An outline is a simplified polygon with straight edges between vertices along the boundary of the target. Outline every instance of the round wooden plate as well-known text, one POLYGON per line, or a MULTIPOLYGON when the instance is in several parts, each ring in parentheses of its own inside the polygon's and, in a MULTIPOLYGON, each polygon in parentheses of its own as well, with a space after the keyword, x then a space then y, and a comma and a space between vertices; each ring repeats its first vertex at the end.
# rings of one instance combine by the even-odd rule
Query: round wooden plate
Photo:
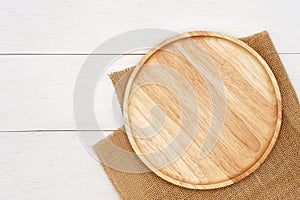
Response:
POLYGON ((271 151, 278 135, 281 123, 281 97, 275 77, 266 62, 249 46, 237 39, 221 33, 198 31, 186 33, 170 38, 148 52, 135 68, 129 80, 125 93, 123 114, 127 135, 134 150, 140 158, 152 171, 165 180, 177 185, 193 189, 209 189, 227 186, 239 181, 257 169, 271 151))

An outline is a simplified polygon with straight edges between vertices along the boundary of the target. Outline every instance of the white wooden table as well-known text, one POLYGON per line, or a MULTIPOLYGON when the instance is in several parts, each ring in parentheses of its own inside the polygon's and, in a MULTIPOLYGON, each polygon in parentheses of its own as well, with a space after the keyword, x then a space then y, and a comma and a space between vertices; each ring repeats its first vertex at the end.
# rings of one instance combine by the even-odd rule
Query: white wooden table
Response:
MULTIPOLYGON (((223 32, 238 37, 244 36, 264 30, 268 30, 284 64, 299 97, 300 91, 300 22, 299 1, 263 1, 259 0, 245 1, 235 0, 227 1, 207 0, 203 1, 193 0, 180 1, 172 0, 141 1, 137 0, 126 1, 116 0, 103 1, 93 0, 88 1, 76 0, 26 0, 13 0, 7 1, 1 0, 0 5, 0 129, 0 199, 6 200, 63 199, 81 200, 118 199, 118 195, 101 167, 84 148, 77 134, 73 116, 73 90, 78 71, 89 54, 94 48, 114 35, 133 29, 149 27, 163 28, 181 32, 192 30, 210 30, 223 32)), ((118 128, 112 115, 111 99, 114 92, 111 82, 106 76, 100 84, 101 92, 96 97, 97 118, 101 121, 102 130, 93 130, 90 134, 98 134, 103 131, 106 135, 118 128)), ((118 70, 134 65, 143 56, 133 54, 124 56, 112 65, 111 71, 118 70)), ((104 52, 93 56, 106 57, 110 52, 104 52)))

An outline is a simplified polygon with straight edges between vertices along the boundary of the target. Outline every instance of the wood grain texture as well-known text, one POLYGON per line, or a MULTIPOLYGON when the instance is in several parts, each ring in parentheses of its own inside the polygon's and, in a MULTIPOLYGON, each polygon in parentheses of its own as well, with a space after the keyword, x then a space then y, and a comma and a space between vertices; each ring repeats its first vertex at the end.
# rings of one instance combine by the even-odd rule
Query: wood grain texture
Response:
POLYGON ((265 61, 251 48, 239 40, 221 33, 196 31, 183 34, 173 37, 163 42, 149 52, 139 63, 130 77, 125 94, 123 112, 125 125, 129 140, 133 148, 145 164, 159 176, 172 183, 193 189, 210 189, 227 186, 239 181, 255 170, 264 160, 272 149, 279 132, 281 121, 281 100, 279 88, 275 78, 265 61), (216 143, 203 158, 199 157, 203 148, 208 148, 206 141, 212 142, 217 136, 216 143), (214 66, 219 73, 223 87, 217 81, 217 74, 213 72, 214 66), (222 116, 222 102, 226 108, 224 122, 222 116), (224 92, 224 103, 222 99, 222 92, 224 92), (218 131, 222 132, 218 136, 218 131))
MULTIPOLYGON (((18 0, 0 1, 0 28, 1 54, 9 53, 13 56, 0 56, 1 67, 0 80, 1 91, 0 96, 1 107, 0 130, 74 130, 72 111, 72 93, 77 71, 85 58, 84 54, 72 56, 51 54, 74 54, 89 53, 100 43, 114 35, 132 29, 146 27, 155 27, 166 28, 180 32, 202 28, 219 31, 242 37, 265 29, 269 31, 277 49, 281 53, 299 53, 297 54, 281 54, 280 56, 299 97, 300 92, 299 17, 299 1, 239 1, 235 0, 223 1, 210 0, 206 1, 193 0, 189 1, 148 1, 142 3, 138 0, 122 1, 87 1, 72 0, 60 1, 56 0, 50 1, 31 0, 27 1, 18 0), (19 55, 24 54, 50 54, 52 55, 19 55), (182 11, 187 10, 188 14, 182 11)), ((91 164, 86 154, 79 153, 81 145, 74 141, 74 135, 64 132, 51 132, 38 131, 29 133, 0 133, 1 142, 0 170, 1 177, 0 188, 0 199, 28 200, 37 199, 119 199, 109 180, 100 178, 104 173, 98 163, 91 164)), ((111 98, 114 91, 111 81, 107 79, 103 81, 97 96, 97 115, 101 120, 103 129, 118 129, 111 113, 111 98)), ((135 55, 133 60, 115 65, 114 72, 136 64, 140 57, 135 55)), ((154 45, 159 41, 153 41, 154 45)), ((101 52, 105 54, 113 52, 101 52)))

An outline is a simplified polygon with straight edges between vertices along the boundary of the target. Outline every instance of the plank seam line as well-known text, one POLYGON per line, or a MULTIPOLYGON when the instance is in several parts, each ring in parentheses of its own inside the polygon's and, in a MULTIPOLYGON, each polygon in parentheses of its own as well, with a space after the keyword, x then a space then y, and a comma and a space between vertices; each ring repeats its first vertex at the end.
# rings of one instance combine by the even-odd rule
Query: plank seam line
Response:
POLYGON ((76 132, 80 131, 87 132, 107 132, 116 131, 111 129, 107 129, 105 130, 10 130, 4 131, 6 130, 1 130, 0 133, 11 133, 26 132, 76 132))
MULTIPOLYGON (((0 53, 0 56, 86 56, 90 55, 95 56, 99 55, 100 56, 117 55, 126 55, 131 56, 144 55, 147 53, 130 53, 126 54, 118 53, 101 53, 97 54, 79 53, 0 53)), ((292 52, 280 52, 277 54, 282 55, 300 55, 300 53, 292 52)))

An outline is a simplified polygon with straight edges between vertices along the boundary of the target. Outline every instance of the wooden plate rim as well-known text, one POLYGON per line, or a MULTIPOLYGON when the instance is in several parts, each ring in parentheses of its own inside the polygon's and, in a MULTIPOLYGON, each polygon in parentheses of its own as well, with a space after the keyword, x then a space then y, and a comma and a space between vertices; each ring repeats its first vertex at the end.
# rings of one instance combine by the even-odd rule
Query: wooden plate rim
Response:
POLYGON ((264 161, 271 151, 277 139, 280 130, 282 118, 282 107, 281 96, 278 84, 276 79, 273 73, 270 68, 266 62, 256 51, 246 44, 238 39, 228 35, 222 33, 209 31, 192 31, 173 36, 163 41, 149 51, 139 62, 134 69, 131 74, 125 90, 123 105, 123 115, 126 133, 131 145, 133 149, 141 160, 157 175, 163 179, 167 181, 176 185, 192 189, 213 189, 228 186, 241 180, 256 170, 264 161), (180 181, 172 178, 164 174, 159 170, 152 170, 152 167, 145 158, 141 155, 142 153, 132 137, 128 136, 128 134, 132 135, 129 122, 128 109, 128 100, 131 89, 132 84, 137 74, 145 62, 158 50, 170 43, 189 37, 215 37, 227 40, 236 44, 242 47, 255 57, 256 57, 261 64, 264 68, 268 75, 273 85, 277 102, 277 119, 276 126, 274 131, 273 136, 268 145, 266 149, 257 160, 253 165, 237 176, 229 179, 222 182, 218 182, 209 184, 200 184, 198 185, 180 181))

